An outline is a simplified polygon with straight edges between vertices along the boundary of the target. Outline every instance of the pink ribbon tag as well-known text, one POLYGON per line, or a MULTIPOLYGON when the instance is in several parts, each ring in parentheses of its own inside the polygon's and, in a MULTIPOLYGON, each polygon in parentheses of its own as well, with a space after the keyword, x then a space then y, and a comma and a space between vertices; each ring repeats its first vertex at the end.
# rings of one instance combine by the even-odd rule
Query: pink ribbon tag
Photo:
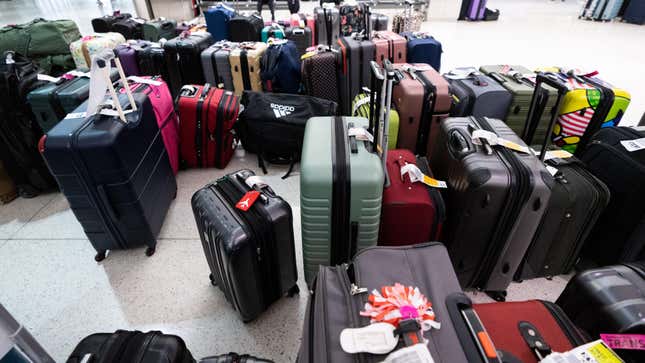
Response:
POLYGON ((642 350, 645 350, 645 335, 637 334, 600 334, 601 339, 611 348, 614 349, 642 350))

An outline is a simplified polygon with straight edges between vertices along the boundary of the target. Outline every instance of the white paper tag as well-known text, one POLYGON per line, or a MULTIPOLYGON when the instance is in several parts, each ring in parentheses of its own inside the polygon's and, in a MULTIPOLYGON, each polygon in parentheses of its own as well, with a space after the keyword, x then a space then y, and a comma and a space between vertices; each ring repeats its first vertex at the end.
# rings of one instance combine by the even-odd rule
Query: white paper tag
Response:
POLYGON ((401 177, 404 177, 405 173, 409 174, 410 179, 412 183, 417 182, 421 182, 431 187, 438 188, 447 188, 447 183, 443 181, 437 180, 426 175, 414 164, 409 163, 401 167, 401 177))
POLYGON ((415 345, 399 349, 392 353, 387 356, 385 360, 380 363, 435 363, 426 345, 424 344, 415 344, 415 345))
POLYGON ((370 132, 363 128, 359 127, 352 127, 348 129, 348 136, 352 136, 356 137, 356 140, 373 142, 373 137, 370 132))
POLYGON ((486 139, 491 146, 496 145, 500 145, 509 149, 525 153, 530 153, 530 149, 527 147, 505 139, 499 137, 494 133, 485 130, 479 129, 473 131, 471 137, 473 143, 477 145, 482 145, 481 139, 486 139))
POLYGON ((65 119, 72 119, 81 118, 85 118, 87 114, 85 113, 87 112, 77 112, 73 113, 70 113, 66 115, 65 119))
POLYGON ((74 77, 83 77, 90 78, 90 73, 88 72, 83 72, 75 70, 73 70, 65 73, 74 77))
POLYGON ((255 185, 266 185, 266 184, 262 178, 256 175, 255 175, 248 177, 245 181, 245 183, 252 189, 253 189, 255 185))
POLYGON ((398 343, 398 336, 394 334, 395 327, 387 323, 375 323, 364 327, 352 329, 348 328, 341 331, 340 338, 341 347, 346 352, 351 354, 363 352, 375 354, 383 354, 391 352, 395 348, 398 343))
POLYGON ((131 76, 127 79, 135 83, 152 85, 155 86, 161 86, 162 82, 151 79, 139 77, 137 76, 131 76))
MULTIPOLYGON (((544 160, 548 160, 557 158, 560 159, 565 159, 570 158, 574 155, 569 152, 565 150, 560 149, 558 150, 551 150, 547 151, 544 160)), ((540 153, 534 150, 533 150, 537 156, 538 155, 541 154, 540 153)))
MULTIPOLYGON (((108 116, 119 116, 119 114, 117 110, 113 109, 104 108, 100 110, 100 114, 108 116)), ((127 115, 133 111, 132 109, 126 109, 128 110, 123 110, 123 113, 127 115)))
POLYGON ((60 79, 60 77, 53 77, 48 75, 42 74, 38 74, 37 77, 38 80, 42 81, 46 81, 54 83, 58 82, 60 79))
POLYGON ((552 166, 548 165, 546 165, 546 168, 549 173, 553 176, 557 175, 558 169, 552 166))
POLYGON ((637 139, 631 140, 626 140, 620 141, 621 145, 629 152, 632 152, 640 150, 645 149, 645 138, 641 138, 637 139))
POLYGON ((464 79, 468 78, 472 75, 478 75, 480 74, 477 68, 472 67, 469 67, 465 68, 457 68, 452 70, 448 73, 443 75, 443 77, 450 79, 456 80, 460 79, 464 79))
POLYGON ((134 21, 140 24, 144 24, 146 23, 145 19, 137 18, 133 18, 133 22, 134 21))

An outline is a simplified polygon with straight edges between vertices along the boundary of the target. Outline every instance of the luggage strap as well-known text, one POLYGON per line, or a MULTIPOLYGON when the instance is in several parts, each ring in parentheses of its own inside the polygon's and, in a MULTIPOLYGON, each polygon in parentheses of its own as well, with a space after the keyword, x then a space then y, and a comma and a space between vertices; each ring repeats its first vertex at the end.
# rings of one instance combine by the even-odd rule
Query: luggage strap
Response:
POLYGON ((548 355, 551 354, 552 351, 550 346, 544 339, 541 335, 536 327, 532 324, 526 321, 520 321, 518 324, 518 328, 524 340, 540 362, 542 360, 548 355))
POLYGON ((247 52, 245 49, 241 49, 240 54, 240 64, 242 76, 244 90, 252 90, 252 86, 250 80, 250 76, 249 65, 247 56, 247 52))
POLYGON ((202 168, 203 164, 203 147, 202 143, 203 139, 203 127, 202 123, 203 110, 203 106, 210 90, 211 85, 207 83, 204 86, 201 93, 196 106, 196 121, 195 144, 195 149, 198 167, 202 168))

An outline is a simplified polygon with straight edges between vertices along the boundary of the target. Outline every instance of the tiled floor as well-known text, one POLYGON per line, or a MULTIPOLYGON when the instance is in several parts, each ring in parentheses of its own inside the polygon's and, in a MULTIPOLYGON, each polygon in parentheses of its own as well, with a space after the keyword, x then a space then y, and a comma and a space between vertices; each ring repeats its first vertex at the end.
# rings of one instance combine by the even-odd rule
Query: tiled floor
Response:
MULTIPOLYGON (((207 266, 194 224, 190 203, 192 193, 207 182, 231 171, 246 167, 257 170, 255 155, 245 156, 241 150, 226 170, 196 170, 180 173, 178 179, 179 191, 160 234, 157 252, 152 258, 145 257, 143 249, 113 252, 100 264, 93 261, 94 252, 61 194, 48 194, 30 200, 20 199, 0 208, 0 300, 42 343, 57 361, 62 361, 82 337, 93 332, 120 329, 159 329, 182 336, 197 357, 231 351, 246 352, 271 358, 279 362, 293 361, 296 356, 307 294, 281 300, 254 322, 243 325, 217 288, 210 286, 207 266)), ((502 16, 498 23, 458 23, 453 20, 459 5, 457 0, 432 0, 430 21, 423 26, 444 43, 443 68, 490 63, 518 63, 530 66, 559 64, 580 66, 599 70, 604 78, 631 91, 633 99, 624 121, 635 124, 645 109, 645 47, 645 28, 626 24, 585 22, 576 19, 580 3, 570 1, 490 0, 490 6, 501 8, 502 16)), ((293 207, 299 270, 301 271, 298 173, 286 180, 279 179, 286 172, 284 167, 271 167, 266 179, 293 207)), ((558 276, 551 281, 539 279, 511 285, 508 297, 513 300, 532 298, 555 299, 567 281, 558 276)), ((58 17, 85 18, 94 5, 93 1, 69 0, 74 9, 51 12, 58 17)), ((31 1, 39 4, 26 13, 22 7, 13 9, 10 16, 23 21, 37 14, 32 9, 42 9, 42 1, 31 1)), ((0 23, 7 21, 5 7, 13 3, 0 2, 0 23)), ((487 301, 486 296, 473 295, 475 301, 487 301)))

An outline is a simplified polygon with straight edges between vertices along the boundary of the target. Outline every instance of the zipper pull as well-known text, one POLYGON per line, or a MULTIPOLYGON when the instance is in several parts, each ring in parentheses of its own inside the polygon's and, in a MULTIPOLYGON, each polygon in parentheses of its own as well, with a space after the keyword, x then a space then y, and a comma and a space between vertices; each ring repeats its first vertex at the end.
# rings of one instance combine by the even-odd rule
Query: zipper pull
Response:
POLYGON ((263 260, 262 259, 261 256, 261 252, 262 252, 260 247, 257 247, 256 251, 257 255, 258 262, 259 261, 263 260))
POLYGON ((353 296, 358 294, 367 293, 368 291, 368 289, 366 288, 362 288, 357 286, 356 284, 352 283, 351 286, 350 290, 350 294, 353 296))

